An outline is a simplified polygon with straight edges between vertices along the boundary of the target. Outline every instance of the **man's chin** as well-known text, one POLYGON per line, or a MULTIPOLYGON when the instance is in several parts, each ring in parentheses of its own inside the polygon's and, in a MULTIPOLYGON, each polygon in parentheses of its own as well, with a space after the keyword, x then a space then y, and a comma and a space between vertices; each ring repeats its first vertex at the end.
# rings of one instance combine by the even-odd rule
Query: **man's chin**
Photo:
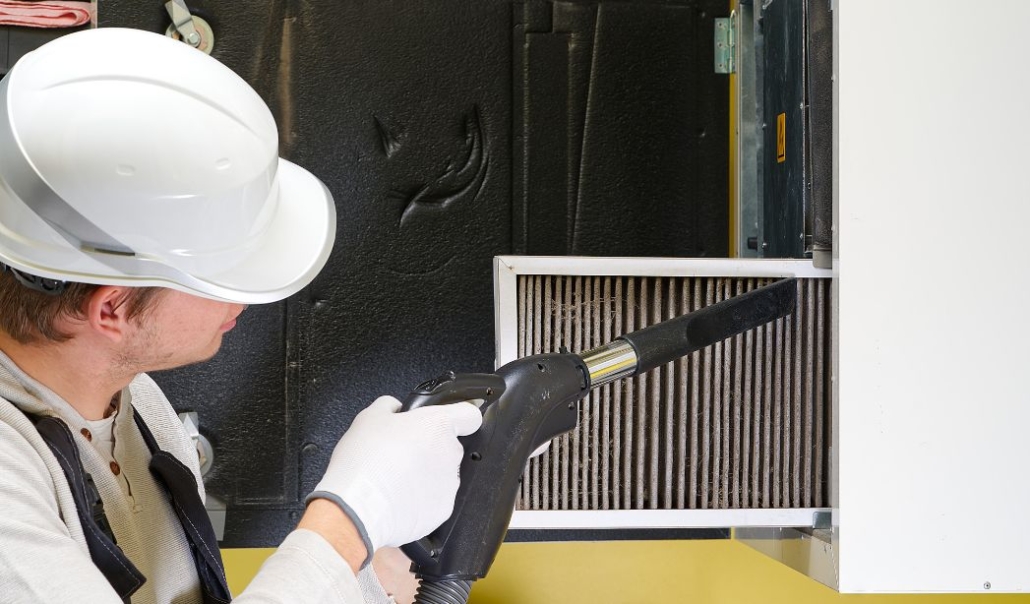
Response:
POLYGON ((221 346, 221 337, 219 337, 213 349, 203 351, 187 357, 178 357, 172 354, 162 362, 154 363, 153 367, 142 369, 143 372, 150 372, 167 371, 204 363, 213 359, 220 352, 221 346))

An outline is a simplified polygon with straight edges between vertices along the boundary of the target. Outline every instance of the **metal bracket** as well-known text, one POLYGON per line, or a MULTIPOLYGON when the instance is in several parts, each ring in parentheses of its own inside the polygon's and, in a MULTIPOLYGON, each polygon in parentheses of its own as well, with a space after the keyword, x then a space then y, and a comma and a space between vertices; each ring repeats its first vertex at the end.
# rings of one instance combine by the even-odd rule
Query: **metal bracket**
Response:
MULTIPOLYGON (((194 443, 197 453, 202 477, 207 474, 212 465, 214 456, 211 444, 199 431, 199 417, 197 412, 178 413, 178 418, 182 422, 187 434, 194 443)), ((227 510, 224 502, 208 493, 205 502, 205 508, 211 521, 217 540, 221 541, 224 536, 227 510)))
POLYGON ((812 528, 817 529, 832 529, 832 515, 831 511, 825 510, 821 510, 813 513, 813 517, 812 528))
POLYGON ((715 72, 719 74, 726 74, 735 73, 736 69, 736 15, 734 11, 729 18, 715 18, 714 23, 714 60, 715 72))
POLYGON ((192 15, 184 0, 168 0, 164 5, 172 22, 165 32, 167 36, 180 40, 210 55, 214 45, 214 38, 212 29, 209 23, 202 18, 192 15))
POLYGON ((179 418, 183 425, 188 435, 193 441, 198 455, 198 459, 202 476, 207 474, 212 465, 214 456, 212 447, 210 443, 199 431, 199 418, 196 412, 178 413, 179 418))
POLYGON ((167 0, 165 7, 171 19, 175 30, 179 32, 185 42, 194 47, 198 47, 202 38, 194 25, 193 18, 184 0, 167 0))

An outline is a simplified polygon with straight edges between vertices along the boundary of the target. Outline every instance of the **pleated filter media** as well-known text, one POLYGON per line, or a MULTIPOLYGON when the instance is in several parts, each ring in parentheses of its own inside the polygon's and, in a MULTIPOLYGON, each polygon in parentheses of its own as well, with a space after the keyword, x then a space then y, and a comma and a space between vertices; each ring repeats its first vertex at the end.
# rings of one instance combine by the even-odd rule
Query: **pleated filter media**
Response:
MULTIPOLYGON (((547 452, 529 461, 516 507, 521 510, 675 510, 761 508, 813 508, 827 506, 830 387, 830 278, 799 278, 798 303, 793 315, 719 343, 635 378, 625 379, 596 389, 579 405, 579 426, 573 431, 554 440, 547 452)), ((616 337, 771 283, 775 277, 730 277, 535 275, 517 275, 517 357, 566 349, 578 353, 606 344, 616 337)))

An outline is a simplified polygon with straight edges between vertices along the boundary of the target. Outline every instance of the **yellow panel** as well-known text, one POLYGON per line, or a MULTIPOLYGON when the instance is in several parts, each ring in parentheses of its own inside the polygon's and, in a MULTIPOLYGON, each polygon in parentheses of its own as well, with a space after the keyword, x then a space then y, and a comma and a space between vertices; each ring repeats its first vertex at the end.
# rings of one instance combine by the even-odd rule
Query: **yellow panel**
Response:
POLYGON ((236 595, 240 594, 256 573, 265 559, 273 553, 275 549, 267 548, 249 548, 247 549, 222 549, 222 554, 226 572, 226 576, 230 592, 236 595))
MULTIPOLYGON (((688 602, 703 604, 1030 604, 1030 595, 841 595, 735 541, 680 541, 504 544, 487 578, 475 584, 470 604, 548 604, 555 601, 570 604, 640 604, 656 602, 688 602)), ((240 593, 272 549, 231 549, 223 551, 230 587, 234 593, 240 593)))

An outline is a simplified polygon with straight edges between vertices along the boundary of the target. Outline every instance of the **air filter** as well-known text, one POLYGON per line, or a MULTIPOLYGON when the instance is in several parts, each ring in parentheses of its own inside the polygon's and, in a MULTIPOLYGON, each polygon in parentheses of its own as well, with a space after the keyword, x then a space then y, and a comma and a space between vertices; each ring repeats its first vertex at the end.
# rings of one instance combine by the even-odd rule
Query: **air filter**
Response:
POLYGON ((813 526, 814 513, 827 505, 830 354, 830 274, 801 261, 560 258, 499 257, 496 262, 498 366, 519 357, 564 349, 579 352, 600 346, 623 334, 678 316, 787 277, 799 277, 798 305, 793 315, 710 347, 648 373, 599 388, 580 404, 580 422, 576 430, 553 441, 548 451, 528 463, 512 528, 572 528, 750 526, 813 526))

